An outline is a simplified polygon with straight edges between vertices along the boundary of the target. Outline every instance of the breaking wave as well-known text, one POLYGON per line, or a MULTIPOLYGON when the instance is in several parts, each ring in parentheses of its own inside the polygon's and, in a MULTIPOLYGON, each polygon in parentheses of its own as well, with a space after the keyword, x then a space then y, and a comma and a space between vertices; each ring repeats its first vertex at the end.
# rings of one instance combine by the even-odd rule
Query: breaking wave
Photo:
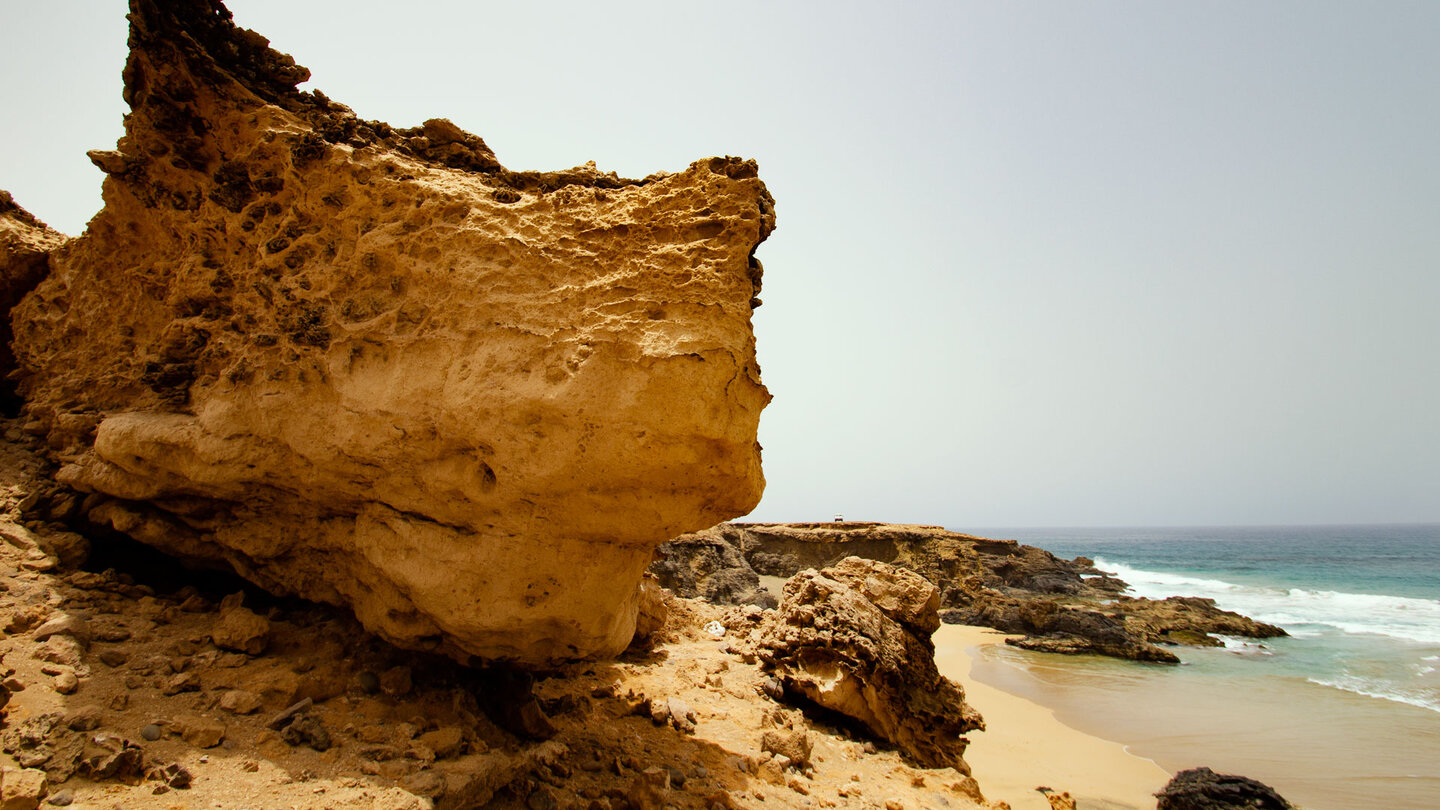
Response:
POLYGON ((1440 713, 1440 698, 1424 690, 1399 688, 1389 682, 1350 675, 1342 675, 1332 678, 1307 678, 1310 683, 1333 688, 1359 695, 1387 700, 1434 711, 1440 713))
POLYGON ((1238 584, 1215 579, 1143 570, 1097 558, 1095 562, 1097 569, 1113 573, 1130 584, 1132 595, 1154 598, 1182 595, 1212 598, 1221 608, 1238 612, 1261 621, 1281 626, 1298 636, 1313 635, 1316 630, 1327 627, 1354 634, 1372 634, 1426 644, 1440 644, 1440 601, 1396 596, 1238 584))

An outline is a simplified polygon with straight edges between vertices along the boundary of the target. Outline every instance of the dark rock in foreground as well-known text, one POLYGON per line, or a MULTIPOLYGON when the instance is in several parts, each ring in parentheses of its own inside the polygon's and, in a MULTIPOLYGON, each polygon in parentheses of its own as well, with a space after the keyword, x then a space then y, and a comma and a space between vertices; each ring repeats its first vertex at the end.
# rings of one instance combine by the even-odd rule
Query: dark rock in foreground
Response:
POLYGON ((1180 772, 1157 795, 1157 810, 1287 810, 1294 807, 1270 787, 1258 781, 1237 775, 1218 774, 1207 768, 1197 768, 1180 772))

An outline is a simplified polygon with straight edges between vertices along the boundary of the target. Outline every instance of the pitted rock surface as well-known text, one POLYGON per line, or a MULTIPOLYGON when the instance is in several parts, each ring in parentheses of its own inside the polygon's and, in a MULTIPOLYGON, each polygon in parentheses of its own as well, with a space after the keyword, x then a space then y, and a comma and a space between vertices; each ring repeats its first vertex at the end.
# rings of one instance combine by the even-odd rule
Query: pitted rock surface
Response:
POLYGON ((0 190, 0 406, 11 409, 19 406, 9 374, 15 369, 15 359, 11 349, 12 331, 9 314, 15 305, 42 281, 48 272, 49 253, 64 243, 66 237, 50 228, 16 203, 8 191, 0 190))
POLYGON ((962 756, 967 743, 962 733, 985 728, 980 715, 965 702, 962 688, 938 674, 931 635, 938 625, 936 588, 917 574, 877 562, 850 557, 832 569, 802 571, 786 583, 779 608, 768 616, 757 645, 760 660, 780 681, 785 693, 854 719, 876 736, 891 743, 923 768, 952 767, 969 774, 962 756))
POLYGON ((620 652, 634 635, 640 578, 656 544, 751 510, 764 488, 755 428, 769 395, 760 381, 750 320, 762 273, 753 251, 774 227, 774 205, 751 160, 711 157, 677 173, 627 181, 589 165, 559 173, 506 171, 481 139, 440 118, 409 130, 365 120, 320 93, 295 89, 310 74, 258 34, 237 27, 217 0, 133 0, 124 96, 131 107, 118 148, 90 155, 105 173, 104 207, 84 233, 50 256, 50 276, 15 309, 16 348, 31 430, 45 434, 64 483, 84 493, 88 517, 193 562, 227 565, 272 592, 348 606, 370 630, 403 647, 537 665, 620 652))

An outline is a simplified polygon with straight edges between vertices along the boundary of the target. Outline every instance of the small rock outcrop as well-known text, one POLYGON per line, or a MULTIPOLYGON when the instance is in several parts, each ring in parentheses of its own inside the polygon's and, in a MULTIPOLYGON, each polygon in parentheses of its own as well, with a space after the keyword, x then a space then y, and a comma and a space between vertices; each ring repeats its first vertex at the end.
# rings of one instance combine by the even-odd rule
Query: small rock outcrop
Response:
POLYGON ((1258 781, 1242 776, 1218 774, 1206 767, 1181 771, 1157 794, 1157 810, 1290 810, 1293 806, 1272 788, 1258 781))
POLYGON ((408 130, 362 119, 321 93, 296 90, 309 73, 254 32, 238 28, 218 0, 132 0, 125 133, 115 150, 90 153, 104 173, 104 210, 52 260, 50 276, 15 309, 16 340, 30 431, 45 435, 63 483, 83 493, 88 518, 193 562, 229 567, 272 592, 349 606, 368 629, 403 647, 538 666, 624 650, 635 630, 640 575, 664 540, 751 510, 764 488, 755 428, 769 395, 760 381, 750 320, 763 271, 753 252, 774 227, 774 205, 751 160, 703 159, 681 172, 628 181, 588 166, 552 173, 509 172, 481 139, 440 118, 408 130))
POLYGON ((1161 663, 1177 663, 1181 660, 1172 652, 1149 642, 1129 630, 1123 618, 1091 606, 1065 605, 1052 599, 1038 598, 1029 599, 988 595, 964 610, 946 611, 945 618, 949 622, 985 626, 1025 637, 1007 640, 1008 644, 1031 650, 1067 654, 1094 654, 1161 663))
POLYGON ((968 775, 962 756, 968 741, 960 735, 985 727, 979 714, 964 701, 963 689, 938 674, 931 635, 939 626, 937 588, 913 572, 875 561, 852 557, 822 571, 806 570, 787 581, 779 607, 764 624, 756 648, 762 663, 779 681, 785 693, 849 717, 923 767, 952 767, 968 775))
POLYGON ((702 598, 718 604, 752 604, 759 594, 760 580, 737 546, 720 535, 721 526, 703 531, 684 535, 665 544, 662 558, 651 564, 649 571, 656 576, 660 586, 687 598, 702 598))
POLYGON ((1286 632, 1278 626, 1256 621, 1248 617, 1218 608, 1213 599, 1196 597, 1170 597, 1160 600, 1119 596, 1113 605, 1124 617, 1128 627, 1155 642, 1165 641, 1206 646, 1219 646, 1223 643, 1214 636, 1223 635, 1262 639, 1287 636, 1286 632))
POLYGON ((1112 586, 1125 583, 1110 577, 1103 589, 1083 591, 1064 599, 1015 590, 997 591, 985 589, 969 595, 970 599, 943 613, 946 622, 981 625, 1028 636, 1022 639, 1009 639, 1006 643, 1034 650, 1072 654, 1086 653, 1164 663, 1178 663, 1180 658, 1161 645, 1222 646, 1223 642, 1213 634, 1263 639, 1288 635, 1283 629, 1216 607, 1214 600, 1194 597, 1171 597, 1161 600, 1112 596, 1112 586))

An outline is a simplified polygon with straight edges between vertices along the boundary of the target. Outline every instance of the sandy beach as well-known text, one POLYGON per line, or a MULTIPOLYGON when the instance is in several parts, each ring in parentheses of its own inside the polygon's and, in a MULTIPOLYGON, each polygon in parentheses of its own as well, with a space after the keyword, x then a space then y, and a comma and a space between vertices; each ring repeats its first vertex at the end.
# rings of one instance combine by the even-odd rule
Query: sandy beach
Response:
POLYGON ((1148 810, 1156 805, 1152 794, 1165 785, 1171 775, 1152 761, 1129 754, 1121 744, 1085 734, 1061 723, 1050 709, 971 679, 974 651, 985 645, 1003 643, 1004 635, 987 628, 944 624, 934 635, 937 665, 943 674, 964 686, 968 701, 984 715, 988 730, 970 735, 971 743, 965 756, 987 799, 1007 801, 1014 810, 1049 810, 1050 804, 1036 788, 1043 786, 1072 794, 1081 810, 1148 810))

